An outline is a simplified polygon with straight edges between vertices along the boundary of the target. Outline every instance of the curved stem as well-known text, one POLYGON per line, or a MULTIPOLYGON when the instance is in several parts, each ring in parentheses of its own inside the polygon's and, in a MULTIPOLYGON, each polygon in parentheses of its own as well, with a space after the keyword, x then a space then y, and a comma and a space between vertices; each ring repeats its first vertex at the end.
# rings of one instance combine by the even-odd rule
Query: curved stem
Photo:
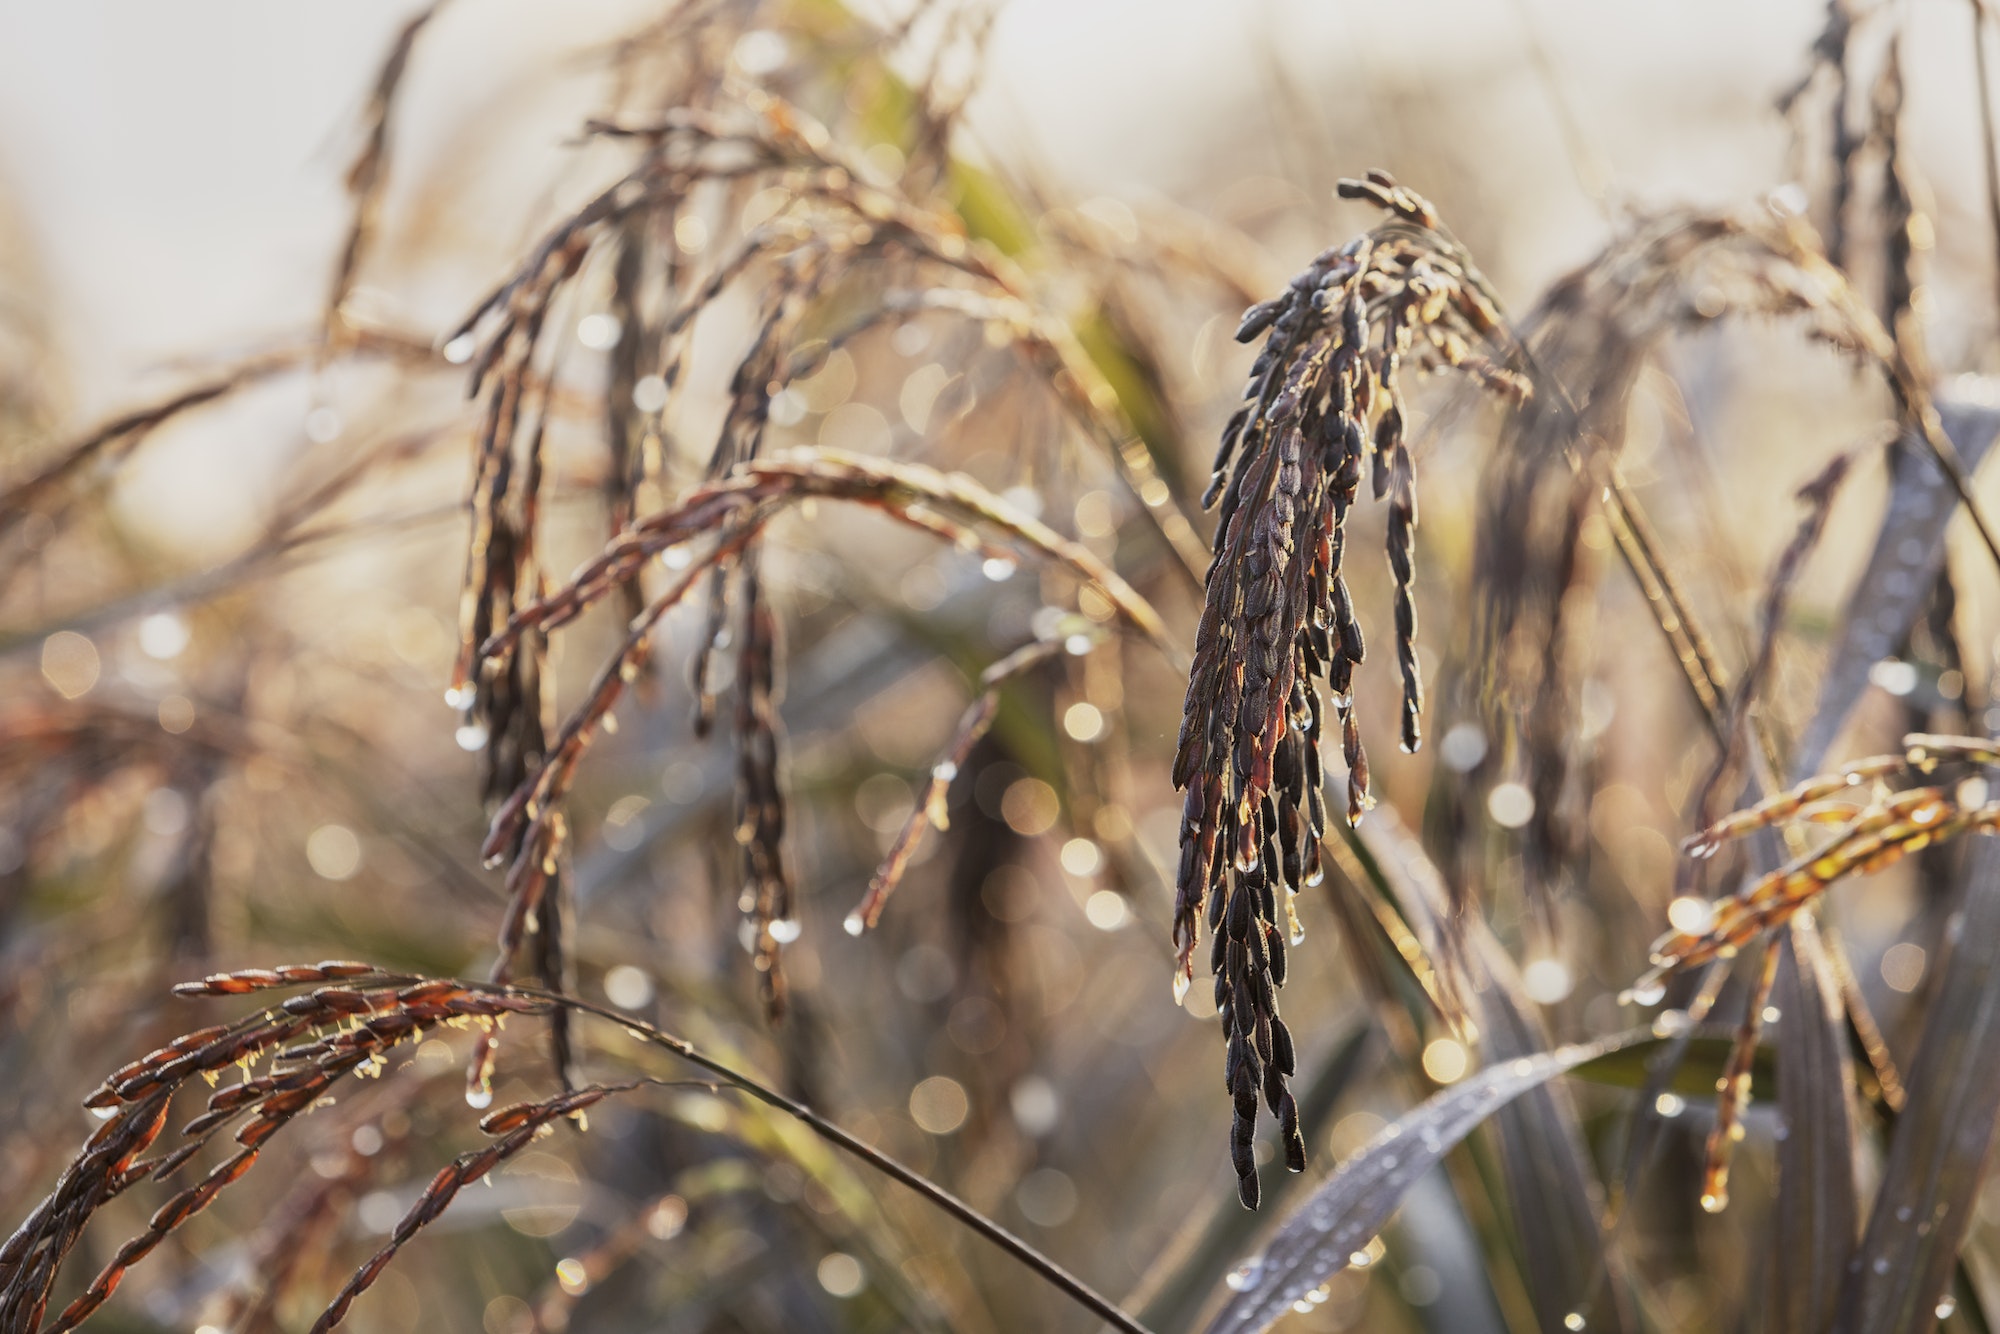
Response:
POLYGON ((469 989, 496 991, 531 997, 615 1023, 652 1045, 660 1046, 745 1093, 801 1122, 815 1133, 915 1191, 1041 1276, 1044 1280, 1124 1334, 1151 1334, 1144 1325, 1036 1248, 939 1185, 860 1140, 802 1104, 700 1051, 691 1043, 642 1020, 575 997, 523 986, 499 986, 471 981, 460 983, 469 989))

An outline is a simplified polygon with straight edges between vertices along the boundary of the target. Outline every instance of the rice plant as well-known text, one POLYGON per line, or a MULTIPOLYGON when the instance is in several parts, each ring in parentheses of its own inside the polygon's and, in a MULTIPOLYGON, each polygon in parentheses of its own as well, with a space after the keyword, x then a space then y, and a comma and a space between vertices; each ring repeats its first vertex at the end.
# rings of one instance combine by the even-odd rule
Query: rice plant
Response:
MULTIPOLYGON (((1931 198, 1919 10, 1834 0, 1767 115, 1791 140, 1760 198, 1610 207, 1553 281, 1524 280, 1509 241, 1534 224, 1532 190, 1472 182, 1411 111, 1374 166, 1319 138, 1273 52, 1275 207, 1088 196, 985 137, 978 96, 1002 8, 924 0, 891 17, 841 4, 684 0, 547 67, 590 95, 563 123, 561 180, 534 180, 525 238, 436 322, 407 316, 465 280, 467 218, 501 193, 471 173, 488 139, 518 194, 527 152, 503 117, 469 113, 453 166, 411 157, 413 106, 480 6, 436 2, 405 16, 358 95, 345 206, 311 328, 181 369, 177 387, 74 429, 36 391, 34 327, 0 324, 0 1176, 0 1329, 883 1330, 1984 1331, 2000 1297, 1986 1169, 2000 1104, 2000 799, 1991 595, 2000 549, 1979 469, 2000 427, 1988 365, 1999 310, 1975 280, 2000 260, 2000 155, 1991 129, 1984 6, 1969 8, 1985 217, 1931 198), (146 537, 148 464, 273 400, 306 410, 253 530, 223 559, 190 558, 146 537)), ((1587 193, 1592 135, 1524 6, 1530 64, 1587 193)))

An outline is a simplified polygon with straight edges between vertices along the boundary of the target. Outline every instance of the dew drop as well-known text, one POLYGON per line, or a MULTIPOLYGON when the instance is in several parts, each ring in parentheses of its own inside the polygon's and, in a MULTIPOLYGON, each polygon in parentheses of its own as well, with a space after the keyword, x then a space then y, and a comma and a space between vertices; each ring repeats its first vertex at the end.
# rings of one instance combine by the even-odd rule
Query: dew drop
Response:
POLYGON ((795 918, 776 919, 770 923, 769 932, 772 939, 780 944, 788 944, 797 940, 801 933, 801 925, 795 918))
POLYGON ((1302 1297, 1294 1302, 1291 1309, 1295 1313, 1303 1315, 1311 1313, 1315 1308, 1315 1304, 1306 1298, 1302 1297))
POLYGON ((851 936, 860 936, 866 928, 866 923, 861 913, 857 910, 846 917, 843 923, 843 929, 851 936))
POLYGON ((1262 1258, 1253 1258, 1236 1266, 1225 1278, 1225 1285, 1234 1291, 1242 1291, 1249 1287, 1263 1267, 1262 1258))
POLYGON ((1172 992, 1174 1001, 1177 1006, 1184 1005, 1186 997, 1191 987, 1191 980, 1188 974, 1177 967, 1172 976, 1172 992))
POLYGON ((476 344, 472 334, 464 333, 449 340, 441 351, 446 361, 455 365, 463 365, 471 359, 476 349, 476 344))
POLYGON ((1303 945, 1306 934, 1302 924, 1294 920, 1288 934, 1288 943, 1293 946, 1303 945))
POLYGON ((932 771, 932 779, 937 782, 948 784, 955 780, 959 771, 956 763, 949 760, 944 760, 935 765, 932 771))
POLYGON ((1885 1274, 1889 1268, 1889 1261, 1886 1256, 1875 1259, 1871 1267, 1876 1274, 1885 1274))
POLYGON ((987 579, 994 582, 1003 582, 1011 578, 1018 568, 1016 562, 1006 557, 994 556, 986 559, 982 565, 982 572, 987 579))
POLYGON ((1712 1214, 1721 1212, 1727 1206, 1727 1195, 1719 1193, 1704 1193, 1700 1198, 1700 1205, 1704 1211, 1712 1214))
POLYGON ((467 1105, 474 1110, 484 1110, 493 1103, 493 1094, 490 1088, 480 1087, 470 1087, 466 1090, 465 1097, 467 1105))
POLYGON ((444 701, 448 707, 455 709, 462 709, 468 707, 474 701, 474 692, 469 685, 459 685, 448 688, 444 694, 444 701))
POLYGON ((1641 1006, 1649 1006, 1659 1003, 1664 997, 1665 987, 1658 982, 1648 982, 1634 987, 1624 994, 1629 1002, 1641 1006))
POLYGON ((1367 1250, 1357 1250, 1350 1254, 1349 1261, 1354 1268, 1367 1268, 1372 1262, 1372 1257, 1367 1250))
POLYGON ((1587 1323, 1585 1318, 1581 1312, 1572 1311, 1566 1314, 1563 1319, 1564 1329, 1571 1331, 1581 1331, 1585 1329, 1587 1323))
POLYGON ((1934 1312, 1935 1316, 1940 1320, 1948 1318, 1954 1314, 1956 1310, 1955 1298, 1948 1296, 1939 1301, 1934 1312))
POLYGON ((479 724, 470 723, 457 728, 454 736, 457 744, 463 751, 476 752, 485 748, 489 739, 487 729, 479 724))

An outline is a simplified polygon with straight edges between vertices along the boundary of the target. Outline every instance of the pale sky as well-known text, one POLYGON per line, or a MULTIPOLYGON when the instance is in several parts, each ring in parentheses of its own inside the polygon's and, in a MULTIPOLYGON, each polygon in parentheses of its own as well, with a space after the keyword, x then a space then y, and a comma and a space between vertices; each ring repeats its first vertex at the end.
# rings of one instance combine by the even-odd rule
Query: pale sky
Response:
MULTIPOLYGON (((288 0, 0 0, 0 201, 23 223, 62 369, 60 401, 84 419, 136 401, 164 362, 245 346, 311 322, 345 217, 339 186, 368 79, 413 0, 288 0)), ((1385 79, 1492 85, 1492 115, 1467 114, 1466 136, 1484 146, 1495 133, 1520 156, 1549 221, 1530 267, 1551 272, 1583 257, 1603 219, 1577 192, 1546 86, 1529 71, 1530 22, 1616 191, 1657 203, 1684 194, 1723 198, 1776 185, 1768 147, 1782 141, 1764 107, 1800 64, 1824 13, 1820 0, 1687 0, 1668 5, 1627 0, 1411 0, 1391 6, 1334 0, 1012 0, 997 28, 978 123, 987 139, 1030 143, 1039 160, 1080 194, 1186 190, 1191 145, 1259 131, 1236 122, 1268 113, 1272 54, 1297 86, 1346 89, 1385 79)), ((623 15, 656 11, 641 0, 455 0, 420 49, 406 98, 404 172, 428 172, 448 163, 466 118, 510 114, 520 177, 512 200, 496 202, 464 239, 465 270, 422 292, 397 293, 397 317, 446 324, 546 218, 534 210, 562 175, 563 139, 589 102, 549 88, 552 56, 617 30, 623 15)), ((1952 99, 1965 77, 1960 6, 1921 7, 1911 63, 1949 62, 1936 79, 1916 78, 1916 98, 1952 99)), ((1942 165, 1941 191, 1971 183, 1971 158, 1942 165)), ((1328 176, 1371 165, 1340 160, 1328 176)), ((1339 127, 1322 131, 1338 157, 1339 127)))

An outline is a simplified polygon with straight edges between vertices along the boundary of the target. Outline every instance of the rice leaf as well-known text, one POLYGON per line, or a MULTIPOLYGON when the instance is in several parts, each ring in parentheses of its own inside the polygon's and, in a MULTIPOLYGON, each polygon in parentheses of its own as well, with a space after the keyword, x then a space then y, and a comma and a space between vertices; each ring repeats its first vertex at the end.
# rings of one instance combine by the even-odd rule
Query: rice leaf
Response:
MULTIPOLYGON (((1792 771, 1797 778, 1816 773, 1868 684, 1871 667, 1897 650, 1924 607, 1919 592, 1932 586, 1944 561, 1946 529, 1957 503, 1951 481, 1933 457, 1919 448, 1903 449, 1893 462, 1891 494, 1873 550, 1840 618, 1841 634, 1822 682, 1816 711, 1793 756, 1792 771)), ((1967 471, 1976 468, 2000 431, 2000 407, 1963 389, 1956 394, 1941 396, 1938 404, 1945 429, 1967 471)))
POLYGON ((1981 840, 1966 863, 1966 900, 1947 936, 1947 952, 1918 1050, 1907 1076, 1909 1099, 1893 1130, 1881 1187, 1861 1245, 1848 1263, 1833 1334, 1889 1334, 1934 1328, 1940 1303, 1948 1295, 1960 1246, 1967 1234, 2000 1117, 2000 846, 1981 840))
MULTIPOLYGON (((1493 1118, 1516 1236, 1522 1252, 1530 1296, 1543 1329, 1556 1329, 1572 1312, 1585 1314, 1590 1329, 1620 1331, 1633 1326, 1623 1300, 1627 1287, 1616 1252, 1606 1247, 1601 1223, 1602 1189, 1593 1167, 1574 1103, 1564 1088, 1552 1084, 1530 1090, 1493 1118)), ((1477 992, 1486 1058, 1495 1065, 1549 1050, 1548 1034, 1522 991, 1511 963, 1482 924, 1475 929, 1489 966, 1488 983, 1477 992)))
MULTIPOLYGON (((1527 1289, 1543 1328, 1559 1328, 1567 1314, 1582 1312, 1595 1330, 1622 1330, 1630 1324, 1620 1304, 1625 1285, 1612 1281, 1613 1258, 1604 1245, 1601 1227, 1602 1197, 1574 1105, 1561 1088, 1543 1087, 1530 1092, 1495 1115, 1494 1128, 1527 1289)), ((1442 877, 1392 810, 1384 810, 1355 833, 1368 848, 1427 951, 1456 971, 1480 1037, 1480 1056, 1491 1066, 1548 1051, 1550 1040, 1504 946, 1476 913, 1454 917, 1442 877)))
POLYGON ((1781 1017, 1777 1046, 1778 1082, 1777 1101, 1784 1132, 1778 1142, 1778 1204, 1773 1213, 1772 1331, 1825 1331, 1838 1301, 1844 1265, 1853 1248, 1858 1222, 1854 1168, 1855 1133, 1850 1096, 1854 1075, 1845 1041, 1845 1011, 1809 913, 1793 918, 1788 939, 1782 942, 1775 998, 1781 1017))
POLYGON ((1472 1131, 1519 1097, 1573 1068, 1651 1038, 1646 1030, 1638 1030, 1590 1044, 1572 1046, 1491 1066, 1438 1094, 1391 1125, 1344 1164, 1305 1203, 1279 1226, 1264 1253, 1231 1275, 1232 1296, 1208 1326, 1208 1334, 1260 1334, 1349 1264, 1388 1221, 1410 1189, 1472 1131))

